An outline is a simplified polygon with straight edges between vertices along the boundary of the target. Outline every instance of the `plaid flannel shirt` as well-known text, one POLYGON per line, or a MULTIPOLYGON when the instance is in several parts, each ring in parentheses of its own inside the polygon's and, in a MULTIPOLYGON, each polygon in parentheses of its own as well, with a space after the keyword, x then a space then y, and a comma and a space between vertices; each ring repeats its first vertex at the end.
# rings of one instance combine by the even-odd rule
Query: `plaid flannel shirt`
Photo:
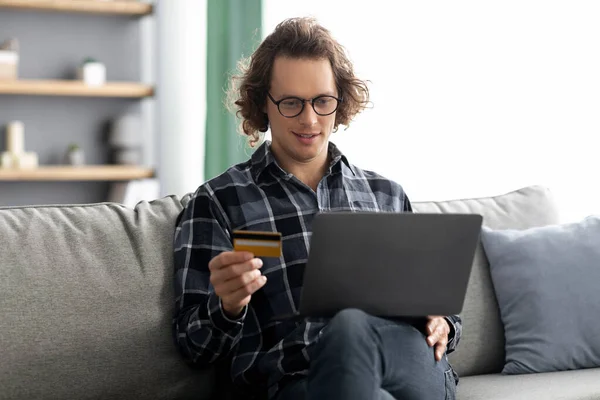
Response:
MULTIPOLYGON (((174 238, 176 314, 173 323, 175 339, 182 353, 195 364, 207 365, 230 356, 232 381, 248 393, 276 393, 280 381, 307 374, 310 361, 308 350, 316 341, 327 320, 271 321, 271 317, 297 312, 305 265, 308 257, 312 219, 318 211, 355 211, 412 212, 411 205, 401 186, 372 172, 362 170, 350 164, 333 143, 329 144, 330 165, 316 192, 278 166, 267 141, 258 148, 247 162, 232 167, 224 173, 199 187, 179 217, 174 238), (225 314, 210 282, 209 261, 221 252, 232 250, 232 230, 249 230, 282 232, 283 254, 280 258, 265 258, 261 272, 268 277, 266 285, 255 293, 239 318, 231 319, 225 314)), ((448 316, 451 330, 448 352, 454 351, 461 336, 461 320, 459 316, 448 316)))

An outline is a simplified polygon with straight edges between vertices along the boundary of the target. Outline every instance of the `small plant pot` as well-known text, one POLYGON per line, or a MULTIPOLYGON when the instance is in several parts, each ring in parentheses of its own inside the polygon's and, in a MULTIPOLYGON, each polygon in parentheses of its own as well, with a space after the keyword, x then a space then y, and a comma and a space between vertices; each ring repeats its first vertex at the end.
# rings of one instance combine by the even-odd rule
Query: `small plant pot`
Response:
POLYGON ((75 166, 80 166, 85 165, 85 154, 83 150, 81 149, 76 149, 74 150, 69 150, 67 153, 66 160, 67 164, 75 166))
POLYGON ((19 56, 17 52, 10 51, 0 50, 0 80, 16 80, 18 77, 18 66, 19 56))
POLYGON ((106 82, 106 68, 104 64, 97 62, 87 62, 82 65, 78 70, 78 79, 83 81, 86 85, 91 86, 103 86, 106 82))

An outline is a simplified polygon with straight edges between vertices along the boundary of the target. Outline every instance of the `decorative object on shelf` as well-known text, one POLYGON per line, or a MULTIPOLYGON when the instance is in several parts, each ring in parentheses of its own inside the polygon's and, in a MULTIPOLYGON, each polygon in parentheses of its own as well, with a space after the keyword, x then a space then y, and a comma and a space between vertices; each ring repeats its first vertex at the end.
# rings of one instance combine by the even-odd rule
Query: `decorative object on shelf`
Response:
POLYGON ((66 155, 66 164, 76 166, 81 166, 85 165, 85 154, 83 150, 77 144, 73 143, 69 145, 66 155))
POLYGON ((38 167, 38 155, 33 152, 25 152, 24 139, 24 124, 20 121, 13 121, 6 126, 6 151, 1 153, 0 160, 0 167, 5 168, 34 168, 38 167))
POLYGON ((18 76, 19 49, 18 40, 14 38, 4 41, 0 46, 0 80, 16 80, 18 76))
POLYGON ((117 164, 130 165, 140 165, 142 162, 142 149, 141 126, 140 119, 136 115, 130 114, 125 114, 113 121, 109 137, 109 143, 114 149, 114 160, 117 164))
POLYGON ((77 79, 83 81, 86 85, 91 86, 103 86, 106 82, 106 69, 105 65, 93 58, 87 57, 78 68, 77 79))

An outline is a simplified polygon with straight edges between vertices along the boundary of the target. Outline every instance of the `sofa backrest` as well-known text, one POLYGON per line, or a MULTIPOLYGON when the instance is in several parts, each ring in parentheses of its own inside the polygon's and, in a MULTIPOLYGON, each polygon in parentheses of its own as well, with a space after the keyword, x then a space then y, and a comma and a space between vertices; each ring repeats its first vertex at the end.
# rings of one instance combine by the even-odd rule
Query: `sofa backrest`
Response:
POLYGON ((212 372, 192 370, 183 362, 174 345, 171 334, 173 295, 172 285, 173 263, 172 242, 176 217, 182 209, 180 201, 173 196, 151 202, 142 202, 133 209, 115 204, 102 204, 67 206, 18 207, 0 210, 0 399, 54 398, 59 399, 157 399, 208 398, 214 386, 212 372))
MULTIPOLYGON (((488 261, 481 245, 477 248, 461 317, 463 321, 462 338, 457 350, 449 355, 449 360, 460 376, 476 375, 490 373, 500 373, 504 364, 504 332, 498 306, 491 279, 488 261)), ((552 224, 559 222, 558 212, 551 195, 547 189, 537 186, 533 186, 499 196, 484 198, 435 202, 425 202, 413 204, 416 213, 475 213, 483 216, 483 224, 494 229, 521 229, 552 224)))
MULTIPOLYGON (((172 241, 176 217, 190 197, 186 196, 179 200, 174 197, 140 203, 133 209, 115 204, 105 204, 0 208, 0 361, 0 399, 67 398, 205 399, 212 395, 214 379, 212 371, 190 370, 175 349, 170 332, 173 300, 172 281, 173 268, 172 241)), ((504 362, 504 345, 503 330, 484 252, 478 247, 463 311, 464 332, 458 350, 449 356, 452 363, 462 376, 499 372, 504 362)), ((524 228, 556 223, 559 217, 548 190, 538 187, 530 187, 498 197, 440 202, 414 203, 415 212, 454 212, 477 213, 484 215, 484 224, 493 228, 524 228)))

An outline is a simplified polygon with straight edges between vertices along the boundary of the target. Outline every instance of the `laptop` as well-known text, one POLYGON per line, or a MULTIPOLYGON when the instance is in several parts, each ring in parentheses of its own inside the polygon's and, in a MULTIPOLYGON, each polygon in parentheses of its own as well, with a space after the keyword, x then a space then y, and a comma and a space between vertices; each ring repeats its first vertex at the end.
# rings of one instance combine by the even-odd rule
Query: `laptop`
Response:
POLYGON ((313 223, 309 255, 305 270, 299 308, 297 314, 276 316, 274 320, 294 319, 309 317, 332 317, 339 311, 348 308, 358 308, 372 315, 384 317, 421 317, 429 315, 449 315, 461 313, 482 223, 482 216, 475 214, 430 214, 408 213, 342 212, 316 214, 313 223))

